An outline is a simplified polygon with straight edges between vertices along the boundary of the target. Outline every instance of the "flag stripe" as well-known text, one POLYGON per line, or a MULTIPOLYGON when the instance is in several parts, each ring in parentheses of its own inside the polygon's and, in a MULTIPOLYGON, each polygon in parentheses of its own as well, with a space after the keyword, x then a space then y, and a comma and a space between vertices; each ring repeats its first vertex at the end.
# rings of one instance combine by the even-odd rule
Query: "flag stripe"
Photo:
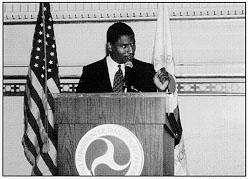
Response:
POLYGON ((33 171, 32 175, 41 176, 42 176, 42 174, 37 165, 34 165, 33 170, 33 171))
MULTIPOLYGON (((56 151, 57 149, 57 135, 54 129, 54 126, 53 128, 50 124, 48 127, 48 134, 49 138, 54 146, 56 147, 56 151)), ((50 120, 51 118, 53 120, 54 119, 53 114, 54 113, 50 110, 48 110, 48 115, 50 120)))
POLYGON ((40 78, 37 78, 35 74, 31 69, 31 77, 30 79, 32 79, 32 81, 30 80, 30 86, 33 86, 33 88, 31 88, 37 92, 37 94, 41 100, 41 101, 43 108, 44 111, 41 111, 41 113, 45 114, 45 110, 46 108, 50 109, 49 103, 47 103, 47 101, 43 98, 45 98, 45 94, 44 89, 41 84, 40 84, 38 80, 40 78))
POLYGON ((45 153, 41 152, 41 155, 45 164, 46 164, 46 167, 47 165, 49 169, 53 176, 54 175, 56 174, 56 167, 53 161, 48 153, 45 153))
POLYGON ((25 141, 28 146, 30 146, 30 151, 34 154, 32 155, 36 157, 37 155, 37 151, 35 147, 35 144, 32 142, 35 140, 29 140, 32 139, 36 139, 37 136, 36 135, 30 125, 28 124, 29 126, 30 131, 29 129, 28 134, 29 135, 24 135, 26 136, 25 141))
MULTIPOLYGON (((30 112, 29 105, 26 105, 27 108, 26 109, 27 114, 29 117, 28 116, 28 121, 30 125, 35 133, 37 137, 37 139, 39 146, 39 150, 43 149, 42 148, 43 143, 40 135, 40 126, 38 126, 37 122, 33 116, 34 115, 30 112)), ((49 155, 47 154, 43 154, 45 153, 40 152, 42 157, 44 160, 47 166, 49 166, 49 170, 50 169, 52 174, 55 174, 56 172, 56 166, 55 166, 53 161, 49 155)), ((54 139, 54 137, 51 133, 51 129, 49 130, 51 138, 54 139)), ((38 103, 41 103, 39 98, 37 98, 38 103)), ((54 143, 56 142, 53 140, 52 139, 53 144, 56 146, 54 143)), ((33 93, 33 97, 34 95, 36 93, 33 93)), ((31 90, 31 91, 35 91, 36 92, 35 90, 31 90)), ((38 106, 40 106, 39 104, 38 106)))
MULTIPOLYGON (((44 127, 44 125, 45 112, 42 101, 39 97, 39 96, 37 92, 33 87, 29 80, 27 80, 27 82, 29 89, 31 92, 32 97, 30 97, 30 105, 32 115, 33 113, 33 118, 32 122, 33 122, 37 123, 37 121, 39 126, 40 120, 41 120, 44 127)), ((38 127, 42 127, 41 125, 38 127)))
POLYGON ((59 84, 56 83, 57 79, 56 81, 56 78, 52 78, 47 81, 47 82, 49 90, 51 93, 59 93, 59 84))
MULTIPOLYGON (((58 145, 50 145, 50 149, 49 154, 51 158, 52 159, 54 164, 56 165, 57 164, 57 160, 56 156, 57 152, 56 154, 57 148, 54 147, 58 145)), ((51 140, 49 139, 50 144, 51 142, 51 140)))
MULTIPOLYGON (((32 157, 31 161, 28 161, 32 164, 36 163, 35 162, 35 159, 37 155, 36 149, 32 143, 29 139, 29 138, 26 133, 23 138, 24 142, 23 140, 22 144, 27 146, 24 147, 28 147, 29 150, 27 151, 31 151, 30 152, 32 156, 25 156, 28 157, 32 157)), ((29 155, 27 154, 25 153, 25 155, 29 155)))
POLYGON ((27 87, 29 88, 30 94, 30 98, 32 98, 35 102, 36 103, 38 108, 39 108, 41 118, 43 116, 45 116, 45 112, 42 100, 41 99, 39 94, 40 94, 39 92, 41 91, 37 90, 38 89, 36 85, 36 89, 35 87, 34 84, 33 86, 34 82, 31 82, 29 78, 27 78, 27 87))
MULTIPOLYGON (((49 130, 49 135, 50 137, 48 138, 52 139, 49 141, 53 143, 54 144, 50 146, 54 148, 56 145, 57 147, 56 140, 56 136, 58 135, 51 133, 54 131, 49 130)), ((32 99, 31 97, 31 104, 32 108, 30 109, 33 111, 30 113, 35 114, 39 112, 38 108, 35 103, 32 99), (36 112, 33 112, 35 110, 36 108, 36 112)), ((37 121, 37 123, 40 129, 45 127, 43 125, 42 123, 38 123, 37 121)), ((48 114, 53 115, 52 112, 48 112, 48 114)), ((38 118, 38 116, 34 116, 36 117, 32 117, 34 118, 38 118)), ((55 149, 56 151, 56 148, 55 149)))
POLYGON ((32 121, 38 124, 37 125, 40 127, 38 128, 44 128, 41 120, 40 119, 40 111, 37 105, 33 99, 34 98, 29 98, 29 105, 26 106, 29 107, 30 112, 33 116, 32 118, 37 120, 32 121))
MULTIPOLYGON (((36 135, 37 140, 39 148, 41 148, 43 144, 43 143, 40 136, 40 129, 37 123, 36 122, 36 121, 33 115, 30 111, 30 110, 29 106, 25 104, 26 106, 26 111, 28 118, 27 117, 28 122, 36 135)), ((26 104, 26 101, 25 102, 26 104)))
MULTIPOLYGON (((51 109, 54 113, 54 100, 48 88, 48 92, 47 96, 48 94, 47 108, 49 111, 51 109)), ((51 124, 51 121, 50 122, 51 124)))
MULTIPOLYGON (((53 128, 50 123, 53 121, 48 121, 50 122, 46 124, 45 119, 45 113, 44 109, 43 104, 40 97, 39 96, 40 93, 37 93, 36 89, 39 89, 39 85, 36 85, 36 88, 34 88, 32 84, 36 84, 37 83, 31 83, 29 79, 28 78, 27 83, 28 85, 30 90, 32 93, 32 99, 35 101, 36 105, 39 109, 41 116, 41 118, 40 116, 43 126, 49 127, 48 128, 48 135, 51 140, 53 144, 56 148, 57 149, 56 141, 57 137, 57 136, 53 128)), ((51 118, 48 118, 48 120, 51 120, 51 118)), ((51 105, 47 106, 50 107, 50 106, 51 105)), ((33 109, 35 109, 34 106, 33 109)), ((34 118, 33 119, 35 122, 34 118)), ((48 102, 47 104, 49 104, 48 102)))
POLYGON ((43 157, 40 157, 38 162, 37 165, 38 167, 41 171, 42 175, 52 175, 52 174, 45 162, 43 157))
MULTIPOLYGON (((37 95, 40 96, 36 98, 43 99, 45 95, 45 94, 43 89, 41 85, 38 81, 38 79, 37 79, 35 74, 31 70, 32 81, 33 79, 32 83, 29 81, 30 86, 34 86, 33 87, 32 89, 36 91, 37 94, 36 97, 37 95)), ((45 108, 55 110, 51 107, 54 106, 54 101, 51 94, 50 93, 49 89, 48 91, 48 102, 46 102, 41 100, 41 102, 43 106, 43 111, 42 109, 41 113, 45 114, 45 110, 44 110, 45 108)), ((52 125, 53 123, 53 119, 47 118, 48 119, 51 126, 54 126, 52 125)), ((48 86, 48 88, 52 89, 52 87, 48 86)), ((57 93, 57 90, 53 90, 56 91, 57 93)), ((56 88, 58 89, 57 86, 56 88)), ((41 105, 40 103, 39 105, 41 105)))

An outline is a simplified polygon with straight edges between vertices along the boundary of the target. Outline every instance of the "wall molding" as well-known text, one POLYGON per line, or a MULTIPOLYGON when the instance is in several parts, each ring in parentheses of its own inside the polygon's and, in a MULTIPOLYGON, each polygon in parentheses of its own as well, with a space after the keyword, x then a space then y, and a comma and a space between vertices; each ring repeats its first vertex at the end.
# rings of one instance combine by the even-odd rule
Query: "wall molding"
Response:
MULTIPOLYGON (((158 3, 95 3, 64 3, 51 3, 51 12, 55 23, 72 23, 95 22, 118 21, 116 20, 131 21, 142 21, 146 20, 151 21, 156 20, 158 11, 158 3)), ((169 12, 171 20, 180 20, 213 19, 245 19, 245 3, 169 3, 169 12)), ((32 23, 36 22, 39 7, 39 3, 3 3, 3 21, 4 25, 32 23)))
MULTIPOLYGON (((177 77, 177 87, 179 95, 241 95, 245 95, 245 76, 237 76, 236 77, 226 76, 220 77, 222 76, 183 76, 181 77, 177 77)), ((24 92, 25 92, 26 76, 20 75, 18 76, 4 76, 3 85, 3 96, 23 96, 24 92)), ((60 88, 62 93, 75 93, 78 82, 80 77, 70 76, 64 76, 60 78, 60 88)))

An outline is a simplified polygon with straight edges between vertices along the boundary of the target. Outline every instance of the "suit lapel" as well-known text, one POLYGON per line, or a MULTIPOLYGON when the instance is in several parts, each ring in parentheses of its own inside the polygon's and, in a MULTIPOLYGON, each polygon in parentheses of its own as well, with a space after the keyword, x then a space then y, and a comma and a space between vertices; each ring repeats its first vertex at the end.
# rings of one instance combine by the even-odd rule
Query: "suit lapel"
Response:
POLYGON ((106 59, 105 57, 102 61, 102 64, 100 69, 101 71, 100 75, 101 74, 100 78, 101 80, 101 85, 104 85, 101 87, 103 87, 107 90, 103 92, 113 92, 113 90, 110 82, 108 69, 106 59))

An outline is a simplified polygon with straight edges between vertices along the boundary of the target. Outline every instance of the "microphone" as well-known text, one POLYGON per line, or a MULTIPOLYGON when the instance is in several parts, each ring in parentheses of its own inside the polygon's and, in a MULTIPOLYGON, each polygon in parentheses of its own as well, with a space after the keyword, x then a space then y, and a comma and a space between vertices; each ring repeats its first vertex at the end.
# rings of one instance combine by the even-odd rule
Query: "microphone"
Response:
POLYGON ((125 76, 123 81, 124 81, 123 87, 124 91, 123 89, 124 92, 130 91, 128 92, 141 92, 141 90, 137 89, 132 83, 131 81, 133 76, 132 77, 133 70, 132 72, 133 64, 131 61, 128 61, 124 64, 125 68, 125 76))
POLYGON ((124 81, 127 82, 129 82, 127 81, 131 78, 129 78, 130 74, 132 71, 131 72, 133 65, 131 61, 129 61, 124 64, 125 68, 125 74, 124 81))
POLYGON ((129 90, 130 82, 130 76, 129 78, 131 71, 131 70, 133 66, 132 62, 130 61, 128 61, 124 64, 125 68, 125 76, 123 80, 124 84, 123 82, 123 91, 126 92, 127 92, 128 88, 129 90))

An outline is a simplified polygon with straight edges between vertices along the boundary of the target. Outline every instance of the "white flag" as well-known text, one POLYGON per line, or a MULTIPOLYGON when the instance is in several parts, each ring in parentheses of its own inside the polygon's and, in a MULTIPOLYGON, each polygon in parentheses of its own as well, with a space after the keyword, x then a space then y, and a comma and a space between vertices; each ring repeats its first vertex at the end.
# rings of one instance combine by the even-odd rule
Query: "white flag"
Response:
POLYGON ((159 10, 158 14, 156 31, 155 38, 153 53, 152 62, 156 71, 164 67, 168 73, 169 79, 168 91, 172 96, 172 101, 170 109, 167 116, 170 124, 170 128, 174 130, 171 131, 174 133, 175 138, 174 161, 174 173, 176 176, 181 175, 188 175, 187 162, 184 142, 182 133, 182 129, 180 119, 179 110, 177 102, 177 93, 176 80, 174 72, 174 64, 172 46, 172 40, 170 26, 169 14, 168 10, 167 3, 159 3, 159 10))

